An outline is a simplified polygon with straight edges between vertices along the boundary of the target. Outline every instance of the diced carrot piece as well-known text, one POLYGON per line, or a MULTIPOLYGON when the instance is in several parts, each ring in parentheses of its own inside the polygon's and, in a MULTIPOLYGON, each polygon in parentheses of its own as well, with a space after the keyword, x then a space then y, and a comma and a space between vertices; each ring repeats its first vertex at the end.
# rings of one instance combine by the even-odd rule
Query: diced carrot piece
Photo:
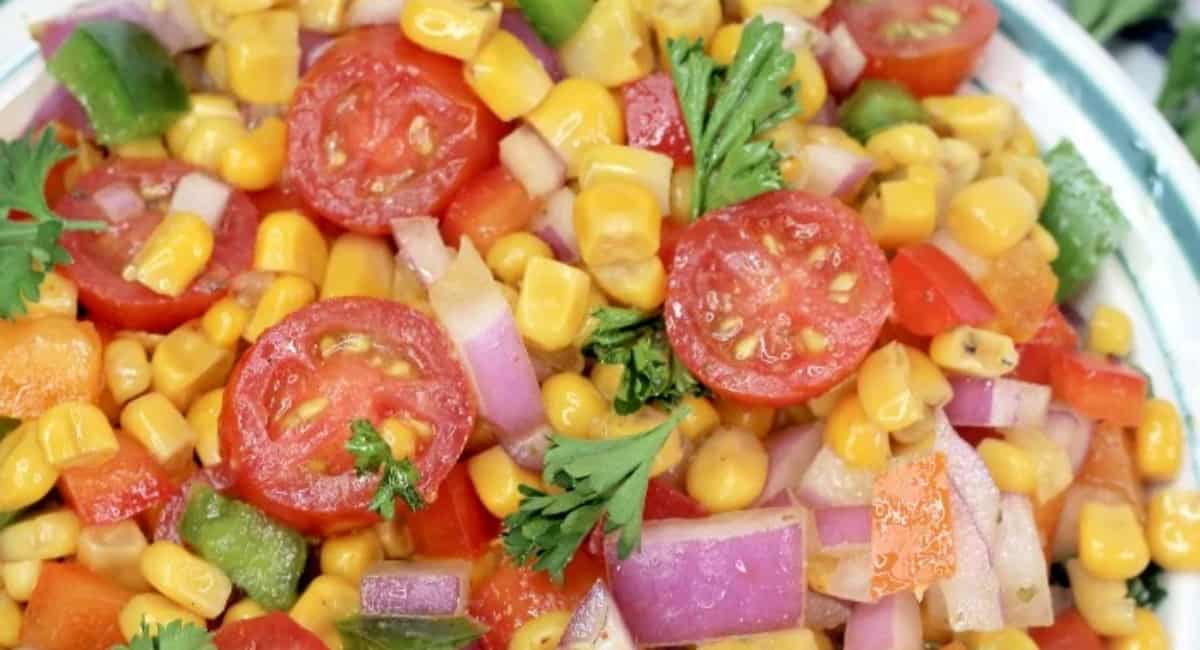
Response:
POLYGON ((911 462, 894 466, 875 481, 872 500, 871 537, 873 571, 870 594, 873 599, 901 591, 909 591, 930 585, 953 574, 956 567, 950 513, 950 498, 945 455, 936 453, 911 462))
POLYGON ((75 563, 60 564, 48 563, 43 568, 24 614, 21 639, 22 644, 41 650, 80 650, 108 648, 126 643, 118 627, 118 617, 122 608, 134 594, 75 563))

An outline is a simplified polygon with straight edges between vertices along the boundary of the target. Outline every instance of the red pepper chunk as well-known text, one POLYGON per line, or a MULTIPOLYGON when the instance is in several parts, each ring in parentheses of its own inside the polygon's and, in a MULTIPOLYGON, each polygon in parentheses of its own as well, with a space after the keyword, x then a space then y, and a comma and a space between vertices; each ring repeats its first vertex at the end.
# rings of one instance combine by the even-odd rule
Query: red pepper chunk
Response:
POLYGON ((1054 305, 1048 311, 1044 320, 1032 339, 1018 346, 1020 357, 1018 365, 1012 374, 1013 378, 1024 381, 1046 385, 1050 384, 1050 369, 1055 358, 1061 353, 1072 353, 1078 346, 1078 336, 1075 330, 1063 315, 1058 306, 1054 305))
POLYGON ((651 150, 671 157, 678 165, 693 165, 693 154, 691 142, 671 77, 666 72, 659 72, 624 86, 622 90, 628 144, 633 147, 651 150))
POLYGON ((1040 650, 1102 650, 1105 646, 1098 634, 1093 630, 1076 610, 1072 609, 1060 614, 1052 626, 1041 628, 1032 628, 1028 630, 1028 634, 1040 650))
POLYGON ((213 642, 218 650, 325 650, 326 646, 317 636, 294 621, 287 614, 275 612, 266 615, 240 621, 222 626, 213 637, 213 642))
POLYGON ((452 469, 438 489, 437 497, 424 508, 408 515, 406 522, 413 539, 415 551, 419 554, 440 557, 475 557, 485 545, 499 533, 499 523, 485 508, 475 492, 464 463, 459 463, 452 469))
POLYGON ((1051 364, 1051 382, 1055 396, 1088 417, 1113 423, 1123 427, 1133 427, 1139 425, 1147 394, 1147 383, 1145 377, 1137 371, 1109 361, 1101 357, 1086 352, 1077 352, 1070 354, 1058 354, 1051 364))
POLYGON ((890 263, 896 317, 901 326, 914 334, 922 336, 933 336, 959 325, 981 325, 996 318, 996 311, 983 293, 967 274, 950 258, 930 243, 901 248, 890 263))
POLYGON ((97 466, 69 468, 61 473, 59 487, 65 499, 84 523, 89 525, 115 523, 137 515, 167 500, 177 489, 165 472, 139 443, 123 435, 117 435, 119 448, 115 457, 97 466))

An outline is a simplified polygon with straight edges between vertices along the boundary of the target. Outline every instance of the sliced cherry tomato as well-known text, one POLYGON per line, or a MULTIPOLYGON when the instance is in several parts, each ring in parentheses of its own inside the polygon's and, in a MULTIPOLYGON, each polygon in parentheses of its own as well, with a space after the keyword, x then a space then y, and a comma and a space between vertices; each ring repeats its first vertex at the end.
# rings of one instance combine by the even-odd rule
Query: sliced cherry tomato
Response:
POLYGON ((1093 631, 1077 610, 1071 609, 1059 615, 1052 626, 1040 628, 1029 628, 1028 634, 1040 650, 1104 650, 1105 644, 1097 633, 1093 631))
POLYGON ((896 317, 900 325, 914 334, 931 337, 960 325, 979 325, 992 320, 996 315, 994 308, 980 289, 956 263, 935 246, 927 243, 899 249, 891 263, 891 271, 896 317))
POLYGON ((1051 364, 1051 379, 1054 395, 1085 415, 1098 420, 1105 420, 1121 426, 1131 427, 1139 425, 1147 393, 1147 379, 1137 371, 1086 352, 1076 352, 1069 354, 1064 353, 1056 356, 1051 364))
POLYGON ((747 404, 781 406, 796 404, 823 393, 847 376, 870 349, 891 307, 891 292, 886 259, 855 213, 836 200, 800 192, 775 192, 711 213, 689 227, 680 240, 670 276, 664 314, 669 341, 691 371, 718 394, 747 404))
POLYGON ((1052 305, 1032 338, 1028 341, 1018 346, 1019 364, 1012 374, 1014 378, 1033 383, 1050 384, 1051 379, 1050 372, 1054 359, 1060 353, 1070 353, 1078 347, 1078 336, 1075 330, 1063 315, 1057 305, 1052 305))
POLYGON ((465 558, 477 556, 500 531, 500 522, 488 512, 479 499, 471 482, 465 464, 459 462, 447 475, 438 491, 437 498, 422 509, 408 515, 406 523, 413 540, 415 550, 417 554, 439 557, 458 557, 465 558))
POLYGON ((952 94, 969 75, 989 39, 996 30, 999 20, 997 11, 990 0, 838 0, 832 9, 832 23, 844 22, 868 60, 864 78, 895 81, 903 84, 916 95, 952 94))
POLYGON ((652 150, 671 157, 680 165, 693 165, 692 145, 672 79, 668 73, 660 72, 645 77, 622 88, 628 145, 634 147, 652 150))
POLYGON ((205 271, 194 280, 190 288, 178 297, 160 295, 137 283, 125 280, 121 275, 163 217, 175 186, 182 177, 198 170, 184 163, 167 160, 118 159, 83 176, 54 210, 66 219, 89 219, 109 221, 108 230, 101 233, 71 232, 63 235, 62 242, 74 261, 61 270, 78 285, 80 301, 94 318, 129 329, 156 331, 166 331, 201 314, 225 294, 233 278, 251 267, 259 213, 244 193, 234 190, 230 196, 215 235, 213 252, 205 271), (146 202, 146 210, 116 223, 110 220, 93 197, 98 191, 116 184, 125 184, 141 194, 146 202))
POLYGON ((1059 281, 1050 265, 1045 259, 1035 243, 1028 239, 1021 242, 993 260, 989 270, 979 281, 979 288, 995 308, 998 329, 1019 344, 1028 341, 1036 336, 1043 316, 1053 305, 1059 281))
POLYGON ((305 74, 294 94, 288 114, 288 173, 304 200, 324 217, 354 231, 375 234, 387 232, 391 219, 441 213, 458 187, 496 160, 497 142, 502 132, 501 123, 476 97, 463 80, 461 62, 425 50, 408 41, 395 26, 360 28, 337 40, 305 74))
POLYGON ((578 553, 565 570, 563 586, 555 586, 546 573, 513 565, 505 559, 497 570, 486 582, 473 592, 468 609, 470 615, 489 628, 482 640, 484 650, 507 650, 513 635, 523 624, 549 611, 558 610, 571 611, 598 579, 603 579, 603 566, 588 553, 578 553))
POLYGON ((134 594, 96 574, 79 564, 46 562, 43 566, 35 588, 25 609, 21 626, 21 645, 42 650, 76 650, 110 648, 126 643, 118 625, 118 618, 122 609, 134 594))
POLYGON ((530 197, 522 185, 503 166, 497 166, 472 179, 454 197, 441 224, 441 231, 448 244, 457 247, 462 236, 468 236, 479 251, 484 255, 494 242, 505 235, 524 229, 541 207, 541 202, 530 197))
POLYGON ((327 646, 317 636, 294 621, 286 613, 274 612, 268 614, 221 626, 213 637, 213 643, 218 650, 326 650, 327 646))
POLYGON ((178 490, 166 472, 140 443, 123 435, 118 435, 118 452, 113 458, 99 465, 72 467, 62 471, 58 484, 63 497, 84 523, 91 525, 115 523, 139 514, 167 501, 178 490))
POLYGON ((449 340, 434 320, 419 311, 391 301, 361 298, 323 300, 290 315, 267 332, 243 355, 228 384, 220 424, 222 454, 235 478, 233 491, 277 519, 307 533, 333 533, 377 522, 378 517, 367 509, 379 480, 376 476, 358 476, 346 447, 352 420, 366 419, 377 425, 393 417, 428 435, 419 436, 414 462, 420 476, 419 490, 430 501, 460 455, 474 423, 475 409, 468 381, 449 340), (366 341, 367 350, 348 345, 352 341, 366 341))

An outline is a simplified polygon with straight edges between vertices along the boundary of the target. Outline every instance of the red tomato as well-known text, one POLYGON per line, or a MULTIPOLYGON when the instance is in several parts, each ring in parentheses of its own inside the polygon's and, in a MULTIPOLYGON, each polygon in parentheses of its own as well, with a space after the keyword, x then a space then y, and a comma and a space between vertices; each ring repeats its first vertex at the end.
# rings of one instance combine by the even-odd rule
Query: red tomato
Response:
POLYGON ((1146 399, 1147 385, 1145 377, 1137 371, 1085 352, 1076 352, 1072 354, 1058 354, 1051 364, 1051 379, 1054 395, 1085 415, 1094 419, 1105 420, 1121 426, 1132 427, 1140 424, 1142 411, 1146 399))
POLYGON ((109 648, 127 643, 118 627, 118 617, 122 609, 134 594, 93 573, 80 564, 46 562, 43 566, 34 590, 24 612, 21 628, 21 645, 44 650, 77 650, 109 648))
POLYGON ((672 218, 663 218, 660 232, 660 244, 658 255, 664 265, 667 269, 671 268, 679 242, 687 228, 687 224, 682 223, 672 218))
POLYGON ((935 246, 927 243, 901 248, 891 262, 891 270, 896 317, 901 326, 915 334, 930 337, 960 325, 980 325, 995 318, 995 311, 981 290, 955 262, 935 246))
POLYGON ((545 572, 514 566, 505 559, 493 575, 477 589, 473 590, 468 609, 470 615, 490 629, 482 639, 483 650, 506 650, 516 630, 529 621, 547 612, 555 610, 572 610, 597 580, 602 579, 603 569, 601 564, 589 554, 579 552, 566 568, 564 583, 561 587, 554 584, 545 572))
POLYGON ((699 518, 707 516, 707 512, 702 505, 683 492, 674 487, 663 478, 655 478, 649 481, 644 507, 643 519, 648 520, 675 518, 699 518))
POLYGON ((90 525, 115 523, 139 514, 165 501, 178 491, 167 474, 141 444, 123 435, 118 435, 119 449, 116 456, 101 465, 73 467, 62 471, 58 484, 64 499, 73 509, 84 523, 90 525))
POLYGON ((461 62, 425 50, 405 39, 396 25, 356 29, 340 39, 306 72, 294 94, 288 114, 288 175, 306 202, 326 218, 358 233, 383 234, 393 218, 440 214, 458 187, 494 162, 502 125, 475 96, 463 79, 461 62))
POLYGON ((212 640, 218 650, 326 650, 326 646, 317 636, 294 621, 286 613, 274 612, 269 614, 224 625, 218 629, 212 640))
POLYGON ((1012 374, 1014 378, 1035 383, 1050 384, 1050 370, 1054 359, 1058 354, 1075 350, 1078 345, 1078 336, 1075 330, 1063 315, 1057 305, 1053 305, 1032 339, 1018 346, 1020 356, 1018 365, 1012 374))
POLYGON ((213 487, 208 475, 203 472, 196 472, 180 483, 179 489, 159 506, 147 512, 146 527, 151 533, 151 538, 155 541, 163 540, 181 543, 180 525, 192 487, 198 485, 206 485, 213 487))
POLYGON ((500 524, 485 508, 476 493, 464 463, 459 463, 449 472, 438 491, 437 497, 425 508, 408 515, 406 523, 413 540, 415 550, 418 554, 443 557, 475 557, 499 532, 500 524))
POLYGON ((352 420, 367 419, 376 424, 391 417, 418 422, 432 432, 420 438, 414 463, 420 475, 419 490, 430 500, 462 452, 474 422, 475 409, 468 382, 453 347, 437 323, 423 313, 391 301, 361 298, 323 300, 294 313, 266 332, 242 357, 229 380, 220 425, 222 455, 234 476, 233 491, 277 519, 304 532, 329 534, 377 522, 379 518, 367 509, 378 482, 377 476, 357 476, 351 455, 345 448, 352 420), (338 341, 352 333, 366 336, 372 349, 362 352, 338 349, 338 341), (298 416, 297 406, 319 399, 327 400, 325 408, 308 418, 298 416))
POLYGON ((952 94, 969 75, 986 44, 998 26, 998 13, 990 0, 837 0, 832 10, 832 23, 844 22, 868 59, 864 78, 889 80, 901 83, 918 96, 952 94), (956 20, 939 21, 936 6, 954 12, 956 20))
POLYGON ((622 91, 628 146, 652 150, 670 156, 678 165, 693 165, 692 145, 672 79, 667 72, 658 72, 624 86, 622 91))
POLYGON ((712 213, 689 227, 680 240, 670 276, 664 314, 670 344, 697 378, 721 395, 747 404, 781 406, 796 404, 826 391, 844 378, 860 362, 874 342, 892 305, 886 259, 855 213, 836 200, 800 192, 774 192, 712 213))
POLYGON ((1105 645, 1097 633, 1093 631, 1083 618, 1076 610, 1072 609, 1059 615, 1052 626, 1040 628, 1029 628, 1028 633, 1040 650, 1104 650, 1105 645))
POLYGON ((441 231, 448 245, 457 247, 462 236, 468 236, 481 254, 485 254, 494 242, 505 235, 524 229, 541 208, 541 202, 529 196, 523 186, 502 166, 497 166, 472 179, 454 197, 441 224, 441 231))
POLYGON ((85 175, 56 206, 55 211, 67 219, 90 219, 110 221, 93 198, 97 191, 119 183, 127 184, 147 198, 147 210, 117 223, 110 222, 108 230, 102 233, 70 232, 61 237, 63 245, 73 257, 73 263, 62 267, 63 272, 78 285, 79 299, 93 318, 136 330, 167 331, 187 320, 197 317, 225 294, 235 276, 251 267, 258 219, 258 212, 243 192, 233 191, 215 235, 213 254, 206 269, 181 296, 173 298, 155 293, 138 283, 125 280, 121 274, 163 217, 176 183, 185 175, 197 170, 187 164, 168 160, 119 159, 85 175))

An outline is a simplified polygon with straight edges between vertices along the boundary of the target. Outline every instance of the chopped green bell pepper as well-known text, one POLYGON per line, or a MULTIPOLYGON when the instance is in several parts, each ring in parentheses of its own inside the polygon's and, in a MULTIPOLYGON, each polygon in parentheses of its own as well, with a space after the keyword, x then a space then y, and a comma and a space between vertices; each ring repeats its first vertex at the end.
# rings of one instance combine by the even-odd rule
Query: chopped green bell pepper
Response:
POLYGON ((842 128, 859 141, 864 143, 875 133, 895 125, 905 123, 925 123, 929 121, 929 117, 924 107, 901 85, 890 82, 875 80, 864 80, 857 89, 842 105, 839 110, 839 123, 842 128))
POLYGON ((482 636, 486 629, 471 619, 464 617, 437 619, 410 617, 385 617, 357 616, 337 622, 336 627, 346 650, 456 650, 466 647, 482 636))
POLYGON ((559 48, 571 38, 587 18, 593 8, 594 0, 518 0, 518 5, 530 25, 540 38, 552 47, 559 48))

